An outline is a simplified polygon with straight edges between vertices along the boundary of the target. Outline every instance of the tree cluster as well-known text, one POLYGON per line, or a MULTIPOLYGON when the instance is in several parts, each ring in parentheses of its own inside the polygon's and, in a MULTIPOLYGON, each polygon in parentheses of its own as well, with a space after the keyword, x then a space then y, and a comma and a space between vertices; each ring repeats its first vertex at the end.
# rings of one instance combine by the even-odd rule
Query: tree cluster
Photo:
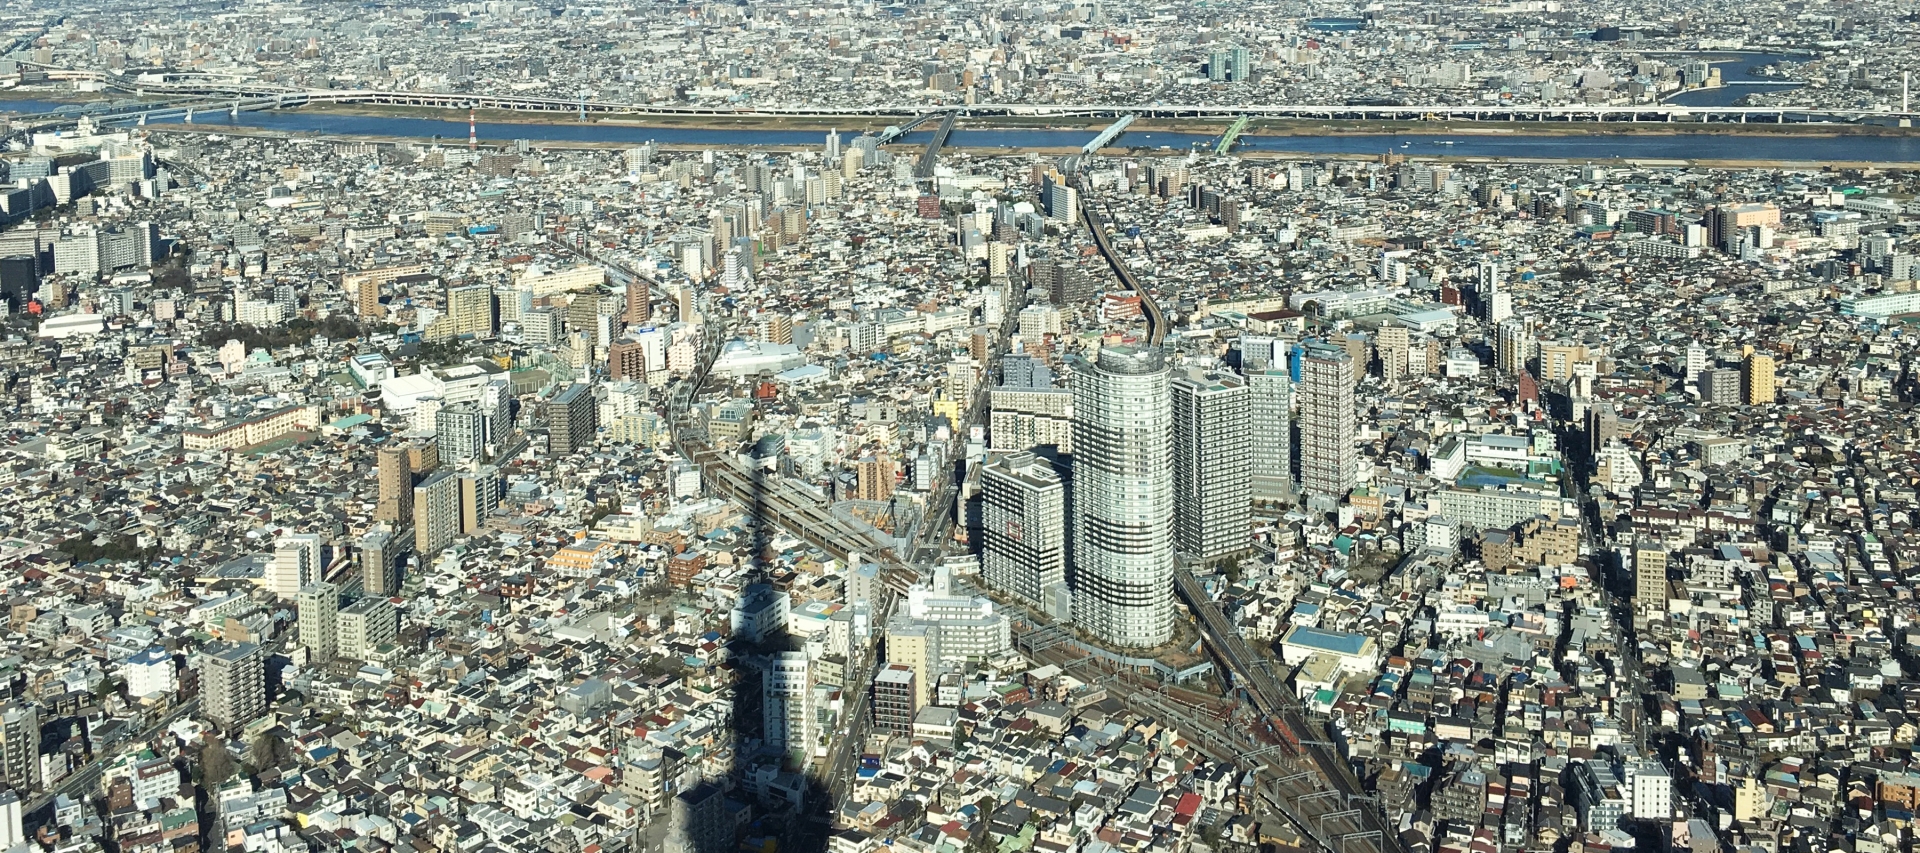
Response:
POLYGON ((350 318, 340 315, 333 315, 318 321, 296 318, 279 326, 265 327, 237 324, 212 327, 200 335, 198 341, 202 346, 216 347, 228 340, 238 339, 250 349, 279 349, 284 347, 305 345, 318 335, 333 340, 348 340, 360 337, 362 333, 360 326, 350 318))
POLYGON ((118 536, 103 544, 97 543, 93 537, 77 536, 61 542, 59 550, 72 556, 75 564, 84 564, 103 559, 110 561, 148 561, 157 553, 157 549, 140 547, 132 536, 118 536))

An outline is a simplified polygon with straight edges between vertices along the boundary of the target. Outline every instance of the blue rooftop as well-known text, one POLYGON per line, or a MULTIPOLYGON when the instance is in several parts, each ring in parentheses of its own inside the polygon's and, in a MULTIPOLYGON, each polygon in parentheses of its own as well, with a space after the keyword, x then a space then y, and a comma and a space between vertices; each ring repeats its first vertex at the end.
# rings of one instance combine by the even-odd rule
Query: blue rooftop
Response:
POLYGON ((809 364, 787 370, 776 375, 776 379, 785 382, 807 381, 824 377, 828 374, 828 370, 821 366, 809 364))
POLYGON ((1363 634, 1331 631, 1303 626, 1296 626, 1286 636, 1286 642, 1292 644, 1343 655, 1356 655, 1360 654, 1368 638, 1363 634))

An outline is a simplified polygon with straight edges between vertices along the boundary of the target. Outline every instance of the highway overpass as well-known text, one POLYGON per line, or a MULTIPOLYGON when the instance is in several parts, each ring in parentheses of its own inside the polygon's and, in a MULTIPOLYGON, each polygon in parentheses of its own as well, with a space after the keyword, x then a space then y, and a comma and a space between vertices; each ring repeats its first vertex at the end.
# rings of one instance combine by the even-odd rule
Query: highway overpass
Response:
POLYGON ((1167 337, 1169 326, 1164 310, 1113 246, 1107 223, 1092 200, 1089 182, 1077 181, 1082 193, 1080 201, 1083 216, 1094 240, 1097 251, 1106 259, 1120 282, 1135 293, 1140 299, 1147 326, 1148 342, 1154 346, 1161 346, 1167 337))

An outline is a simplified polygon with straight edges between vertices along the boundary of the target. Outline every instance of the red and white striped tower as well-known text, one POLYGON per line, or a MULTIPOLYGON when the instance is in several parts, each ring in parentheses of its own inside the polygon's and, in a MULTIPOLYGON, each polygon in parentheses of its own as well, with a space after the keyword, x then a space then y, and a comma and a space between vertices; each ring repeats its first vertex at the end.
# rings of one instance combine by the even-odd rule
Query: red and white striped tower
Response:
POLYGON ((470 104, 469 115, 469 147, 471 151, 477 148, 477 127, 475 121, 475 111, 470 104))

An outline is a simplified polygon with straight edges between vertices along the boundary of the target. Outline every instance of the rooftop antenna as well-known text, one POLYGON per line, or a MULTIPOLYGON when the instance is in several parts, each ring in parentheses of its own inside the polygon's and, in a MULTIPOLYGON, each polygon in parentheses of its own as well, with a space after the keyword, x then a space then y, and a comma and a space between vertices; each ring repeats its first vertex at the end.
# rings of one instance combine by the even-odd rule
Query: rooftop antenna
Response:
POLYGON ((470 102, 469 113, 469 147, 470 151, 477 148, 477 128, 475 120, 475 109, 470 102))

